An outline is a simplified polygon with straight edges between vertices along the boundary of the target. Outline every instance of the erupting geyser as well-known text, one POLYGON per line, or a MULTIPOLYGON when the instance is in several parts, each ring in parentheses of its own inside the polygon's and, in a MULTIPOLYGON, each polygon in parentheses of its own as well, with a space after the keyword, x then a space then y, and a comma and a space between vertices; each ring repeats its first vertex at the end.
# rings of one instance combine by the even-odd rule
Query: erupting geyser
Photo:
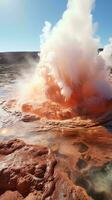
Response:
MULTIPOLYGON (((107 66, 104 59, 102 55, 98 55, 99 42, 99 38, 94 35, 95 29, 95 24, 93 24, 93 20, 91 12, 94 5, 94 0, 68 0, 67 8, 62 17, 57 24, 53 27, 49 22, 45 22, 45 26, 42 33, 41 38, 40 61, 37 68, 37 75, 39 70, 42 77, 45 97, 51 100, 51 102, 55 102, 65 108, 69 107, 76 112, 87 113, 91 114, 102 113, 107 109, 107 103, 112 97, 112 89, 110 84, 108 80, 107 70, 107 66)), ((38 91, 36 95, 38 96, 38 92, 42 94, 43 87, 40 89, 38 84, 37 88, 38 87, 41 92, 38 91)), ((31 85, 33 85, 33 90, 36 82, 35 80, 31 85)))

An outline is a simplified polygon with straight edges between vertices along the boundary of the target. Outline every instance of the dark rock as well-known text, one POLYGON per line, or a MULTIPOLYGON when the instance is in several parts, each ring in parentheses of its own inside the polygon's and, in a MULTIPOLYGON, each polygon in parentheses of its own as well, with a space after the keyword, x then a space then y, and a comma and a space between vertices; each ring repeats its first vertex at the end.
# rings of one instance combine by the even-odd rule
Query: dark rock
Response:
POLYGON ((74 143, 74 146, 78 147, 80 153, 83 153, 87 151, 88 150, 88 146, 84 143, 80 143, 82 142, 78 143, 74 143))
POLYGON ((35 121, 40 120, 40 117, 38 117, 34 115, 27 115, 23 116, 21 120, 24 122, 31 122, 35 121))
POLYGON ((86 167, 87 165, 86 161, 82 159, 79 159, 77 163, 77 167, 80 169, 82 169, 86 167))

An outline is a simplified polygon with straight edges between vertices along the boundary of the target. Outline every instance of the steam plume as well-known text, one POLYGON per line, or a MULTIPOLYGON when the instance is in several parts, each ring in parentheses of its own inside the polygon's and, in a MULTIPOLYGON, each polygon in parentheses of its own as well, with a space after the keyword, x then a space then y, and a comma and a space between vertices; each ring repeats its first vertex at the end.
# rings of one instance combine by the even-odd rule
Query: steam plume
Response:
POLYGON ((94 97, 98 96, 105 98, 111 98, 112 94, 110 86, 107 80, 107 73, 105 67, 105 63, 101 56, 99 55, 97 51, 99 47, 99 39, 94 36, 94 26, 91 12, 94 5, 94 0, 68 0, 67 8, 62 17, 59 21, 54 27, 48 22, 46 22, 43 31, 41 38, 41 46, 40 61, 39 65, 48 76, 53 80, 51 85, 56 84, 59 90, 56 90, 54 95, 59 97, 59 91, 60 89, 60 94, 66 101, 72 97, 76 98, 80 99, 84 101, 87 100, 91 101, 94 97))
MULTIPOLYGON (((110 84, 108 80, 107 67, 108 62, 104 58, 103 54, 98 55, 98 49, 100 45, 100 41, 98 37, 95 36, 95 24, 93 23, 92 10, 94 6, 95 0, 68 0, 67 8, 62 17, 53 28, 49 22, 46 21, 42 33, 41 38, 40 57, 40 61, 37 68, 37 71, 34 76, 33 80, 28 88, 29 88, 27 98, 30 93, 32 98, 32 91, 39 91, 35 95, 42 95, 44 93, 45 98, 49 99, 53 102, 57 102, 61 105, 70 107, 75 110, 80 109, 85 109, 90 111, 90 113, 99 111, 99 109, 104 111, 106 107, 106 101, 112 98, 112 89, 110 84), (36 79, 42 80, 43 84, 38 85, 36 79), (41 75, 42 79, 39 79, 41 75)), ((105 54, 106 49, 103 53, 105 54)))

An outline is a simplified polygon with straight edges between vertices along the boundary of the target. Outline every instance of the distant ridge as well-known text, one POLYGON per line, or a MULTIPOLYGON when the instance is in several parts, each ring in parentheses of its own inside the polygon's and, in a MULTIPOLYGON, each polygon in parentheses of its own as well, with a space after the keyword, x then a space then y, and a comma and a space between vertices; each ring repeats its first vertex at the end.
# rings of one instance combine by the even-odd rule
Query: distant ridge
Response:
POLYGON ((20 62, 25 62, 23 61, 27 62, 28 58, 29 59, 39 60, 39 52, 37 51, 31 52, 33 51, 23 51, 21 52, 0 52, 0 64, 12 64, 20 62))
MULTIPOLYGON (((39 51, 22 51, 20 52, 0 52, 0 64, 12 64, 22 62, 26 62, 30 59, 33 59, 38 61, 39 59, 39 51)), ((99 54, 102 50, 103 52, 103 48, 99 48, 98 51, 99 54)))

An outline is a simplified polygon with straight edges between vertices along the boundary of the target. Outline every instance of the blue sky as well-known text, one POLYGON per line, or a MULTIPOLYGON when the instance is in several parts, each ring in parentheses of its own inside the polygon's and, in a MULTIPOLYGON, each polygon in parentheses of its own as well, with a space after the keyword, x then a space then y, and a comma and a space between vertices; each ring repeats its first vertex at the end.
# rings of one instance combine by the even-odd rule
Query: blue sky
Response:
MULTIPOLYGON (((62 14, 66 7, 67 1, 68 0, 0 0, 0 51, 22 51, 39 50, 39 43, 41 31, 46 20, 52 22, 50 23, 55 24, 60 18, 62 14)), ((101 36, 101 41, 102 45, 104 45, 108 42, 108 38, 112 35, 112 0, 96 0, 96 4, 95 9, 93 12, 94 21, 98 22, 99 26, 98 25, 97 35, 101 36)))

